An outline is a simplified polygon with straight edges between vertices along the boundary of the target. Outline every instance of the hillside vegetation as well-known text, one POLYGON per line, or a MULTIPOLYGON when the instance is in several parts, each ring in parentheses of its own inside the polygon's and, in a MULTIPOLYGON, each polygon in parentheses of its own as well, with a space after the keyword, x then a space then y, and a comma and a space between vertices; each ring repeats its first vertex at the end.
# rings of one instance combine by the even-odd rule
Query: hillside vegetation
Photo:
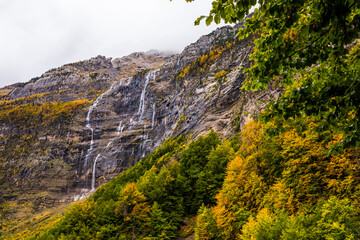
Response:
MULTIPOLYGON (((195 239, 358 239, 360 235, 360 202, 358 150, 349 147, 339 152, 334 151, 345 136, 341 131, 320 131, 321 122, 314 117, 303 116, 295 118, 274 117, 270 120, 264 121, 273 111, 269 110, 260 116, 260 121, 248 123, 243 131, 229 140, 222 140, 213 132, 188 144, 184 137, 167 140, 163 145, 132 168, 102 187, 85 202, 73 204, 60 221, 48 230, 32 237, 36 239, 173 239, 177 236, 187 237, 195 233, 195 239)), ((289 95, 284 94, 280 102, 289 95)))
MULTIPOLYGON (((248 79, 243 88, 257 90, 275 86, 283 91, 279 99, 268 104, 267 108, 245 125, 240 133, 223 140, 212 130, 206 135, 193 139, 189 136, 180 136, 167 139, 163 144, 132 167, 101 187, 85 201, 74 203, 61 218, 55 218, 49 226, 35 231, 26 231, 20 238, 39 239, 193 239, 217 239, 221 240, 244 239, 360 239, 360 134, 360 44, 357 40, 360 30, 360 2, 352 0, 342 1, 294 1, 264 1, 240 32, 241 37, 253 36, 255 45, 251 56, 252 64, 246 71, 248 79)), ((257 1, 227 1, 217 0, 205 23, 219 22, 221 18, 228 22, 238 22, 257 1)), ((206 59, 217 55, 213 53, 184 67, 178 74, 180 79, 195 73, 195 66, 205 66, 206 59)), ((220 80, 225 76, 225 72, 215 76, 220 80)), ((19 238, 15 235, 2 237, 6 239, 19 238)))
MULTIPOLYGON (((325 99, 323 91, 332 86, 317 83, 328 69, 322 68, 322 75, 309 74, 298 78, 295 84, 287 89, 278 101, 273 103, 253 121, 247 124, 241 133, 228 140, 221 140, 214 131, 194 141, 181 137, 167 140, 164 144, 133 167, 97 190, 91 197, 84 202, 75 203, 57 223, 42 232, 28 234, 34 239, 173 239, 177 236, 194 236, 197 239, 360 239, 360 187, 359 152, 355 146, 346 145, 347 127, 357 124, 356 109, 348 109, 336 120, 330 121, 333 109, 325 107, 321 102, 334 103, 342 101, 342 96, 325 99), (304 102, 303 98, 311 99, 317 105, 304 102)), ((358 79, 360 75, 357 62, 360 46, 358 43, 348 55, 348 72, 358 79)), ((342 85, 342 80, 333 83, 342 85)))
MULTIPOLYGON (((132 168, 102 187, 85 202, 74 204, 57 224, 45 231, 34 236, 34 239, 173 239, 177 236, 185 237, 194 234, 195 239, 358 239, 360 235, 360 202, 360 189, 359 152, 355 146, 347 147, 344 142, 346 134, 344 126, 357 121, 354 111, 344 112, 342 118, 332 123, 327 120, 332 110, 327 108, 322 111, 306 113, 308 109, 321 107, 321 105, 309 105, 299 100, 305 96, 313 98, 319 104, 323 98, 321 85, 312 84, 305 88, 310 79, 316 83, 312 75, 297 78, 297 85, 288 89, 277 102, 270 104, 268 108, 258 116, 258 120, 248 123, 241 133, 228 140, 222 140, 213 132, 190 143, 183 137, 167 140, 163 145, 132 168)), ((359 59, 359 43, 350 51, 349 59, 359 59)), ((353 76, 360 77, 359 70, 351 62, 348 66, 353 76)), ((337 97, 332 97, 331 101, 338 101, 337 97)))

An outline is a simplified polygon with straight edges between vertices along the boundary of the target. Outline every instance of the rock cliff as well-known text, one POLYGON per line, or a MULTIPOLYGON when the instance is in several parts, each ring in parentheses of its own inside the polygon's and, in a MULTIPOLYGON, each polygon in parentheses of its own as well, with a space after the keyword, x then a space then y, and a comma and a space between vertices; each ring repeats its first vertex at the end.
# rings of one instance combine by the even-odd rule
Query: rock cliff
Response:
POLYGON ((4 117, 0 118, 0 151, 1 161, 0 194, 2 200, 20 203, 29 202, 36 208, 47 207, 78 199, 81 195, 106 182, 134 164, 157 147, 167 138, 183 134, 196 138, 212 129, 224 137, 228 137, 240 130, 245 123, 265 106, 267 100, 277 98, 280 92, 270 88, 263 92, 244 92, 241 87, 246 77, 242 70, 250 65, 248 55, 252 49, 251 39, 240 41, 234 37, 240 26, 220 28, 187 47, 179 54, 153 52, 132 54, 123 58, 113 59, 100 56, 84 61, 66 65, 49 71, 25 84, 19 84, 2 89, 0 107, 4 117), (48 111, 48 116, 38 112, 39 119, 23 113, 35 107, 48 111), (23 119, 24 124, 13 123, 18 118, 23 119))

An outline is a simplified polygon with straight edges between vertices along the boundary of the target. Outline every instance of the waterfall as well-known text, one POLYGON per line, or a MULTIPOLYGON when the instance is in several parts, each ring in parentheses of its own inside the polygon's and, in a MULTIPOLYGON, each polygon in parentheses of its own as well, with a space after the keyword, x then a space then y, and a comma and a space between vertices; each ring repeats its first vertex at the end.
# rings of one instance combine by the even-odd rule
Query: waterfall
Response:
POLYGON ((176 64, 176 68, 175 66, 176 70, 175 73, 177 73, 179 69, 180 61, 180 56, 179 56, 176 64))
POLYGON ((122 125, 122 120, 121 120, 117 129, 117 135, 120 135, 123 131, 125 127, 125 125, 122 125))
POLYGON ((86 187, 87 183, 87 170, 89 167, 89 159, 93 149, 94 137, 94 131, 92 127, 91 129, 91 125, 89 123, 85 125, 87 126, 86 127, 91 130, 91 141, 89 149, 87 151, 86 158, 85 156, 84 169, 84 173, 85 179, 84 177, 85 185, 86 187))
MULTIPOLYGON (((139 118, 137 122, 140 123, 143 117, 144 112, 145 110, 146 90, 147 86, 149 82, 155 79, 157 72, 158 74, 159 69, 158 69, 148 73, 145 77, 145 82, 144 87, 141 93, 139 107, 138 112, 139 118)), ((140 150, 143 150, 142 157, 144 157, 146 153, 146 143, 148 136, 146 132, 146 125, 144 125, 143 136, 143 142, 140 146, 140 150)), ((151 124, 152 128, 154 127, 155 113, 155 103, 153 106, 152 125, 151 124)), ((132 124, 132 119, 130 119, 130 124, 132 124)), ((128 128, 131 129, 131 128, 132 127, 128 128)))
POLYGON ((132 130, 134 124, 134 120, 131 118, 130 117, 129 125, 130 125, 128 130, 132 130))
POLYGON ((117 129, 117 135, 120 135, 122 131, 122 122, 121 120, 117 129))
POLYGON ((88 128, 91 132, 91 139, 90 146, 85 157, 84 168, 84 177, 85 186, 86 188, 88 179, 87 175, 87 172, 89 168, 89 166, 90 160, 94 145, 94 130, 91 125, 91 117, 93 110, 97 107, 98 103, 102 100, 102 98, 106 95, 113 89, 114 85, 113 83, 110 88, 99 96, 93 103, 89 108, 86 119, 86 128, 88 128))
POLYGON ((143 152, 142 157, 142 158, 145 157, 146 153, 145 154, 146 148, 146 142, 148 138, 148 136, 146 132, 146 125, 144 125, 143 134, 143 143, 141 145, 141 147, 140 147, 143 152))
POLYGON ((156 105, 157 104, 153 103, 153 107, 152 122, 152 126, 151 124, 152 128, 154 128, 155 122, 156 107, 156 105))
MULTIPOLYGON (((98 154, 94 161, 93 165, 92 176, 91 191, 94 191, 95 190, 96 174, 96 165, 97 161, 101 154, 98 154)), ((110 147, 110 146, 113 142, 114 141, 110 141, 107 145, 103 151, 103 152, 110 147)))
POLYGON ((95 186, 96 172, 96 163, 98 159, 100 156, 100 154, 98 154, 94 161, 93 166, 92 176, 91 191, 94 191, 95 190, 95 186))
POLYGON ((144 87, 141 93, 139 107, 138 114, 140 114, 139 121, 143 120, 142 119, 145 108, 145 107, 146 89, 148 84, 150 80, 154 80, 159 69, 157 69, 147 74, 145 78, 145 82, 144 87))
POLYGON ((240 65, 238 66, 242 67, 243 65, 244 60, 245 60, 249 53, 248 52, 246 48, 244 56, 240 62, 240 65))

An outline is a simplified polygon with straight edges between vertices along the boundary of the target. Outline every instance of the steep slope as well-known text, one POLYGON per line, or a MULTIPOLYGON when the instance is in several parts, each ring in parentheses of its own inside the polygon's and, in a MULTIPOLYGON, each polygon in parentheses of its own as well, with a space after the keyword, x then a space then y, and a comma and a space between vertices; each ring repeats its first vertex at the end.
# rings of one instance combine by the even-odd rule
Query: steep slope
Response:
MULTIPOLYGON (((227 41, 234 38, 235 30, 229 27, 225 27, 216 31, 210 35, 204 37, 184 50, 181 54, 158 69, 146 71, 129 78, 122 79, 118 84, 113 86, 97 103, 91 118, 96 127, 93 147, 88 156, 92 165, 92 170, 90 174, 96 174, 97 181, 96 185, 106 181, 133 164, 160 145, 167 138, 177 136, 181 134, 191 135, 195 138, 213 129, 224 137, 234 133, 233 128, 239 129, 249 119, 250 115, 258 112, 266 103, 258 104, 259 99, 265 102, 268 98, 277 98, 278 92, 270 90, 262 93, 245 94, 240 89, 245 78, 240 69, 249 65, 247 56, 251 48, 247 41, 234 45, 227 41)), ((83 171, 90 171, 90 166, 83 171)))
POLYGON ((235 37, 236 29, 242 25, 234 27, 223 27, 206 36, 201 37, 196 43, 190 45, 179 55, 155 53, 136 53, 120 59, 111 60, 100 56, 86 61, 66 65, 57 69, 53 69, 23 85, 18 86, 4 97, 1 103, 2 113, 0 132, 2 144, 1 152, 2 160, 1 194, 3 201, 21 203, 30 202, 34 208, 53 206, 78 199, 88 192, 113 178, 159 146, 168 138, 183 134, 197 138, 212 129, 219 133, 221 137, 229 136, 238 131, 249 120, 251 115, 259 112, 264 107, 267 100, 277 98, 279 91, 270 89, 263 92, 245 93, 240 89, 245 79, 241 69, 249 66, 248 54, 251 50, 251 41, 247 40, 239 42, 235 37), (35 110, 28 111, 29 106, 38 106, 35 110), (48 109, 48 115, 42 115, 44 109, 48 109), (45 125, 43 121, 47 118, 51 119, 45 125), (16 110, 17 114, 11 114, 16 110))
MULTIPOLYGON (((358 37, 359 4, 306 3, 291 5, 268 2, 262 5, 248 24, 248 34, 261 27, 261 32, 257 31, 256 49, 252 55, 250 88, 262 89, 275 81, 281 83, 286 90, 278 100, 257 114, 269 98, 277 99, 280 90, 273 89, 249 94, 241 91, 245 77, 241 69, 249 66, 248 55, 252 46, 251 38, 239 42, 234 36, 235 29, 228 27, 222 28, 192 44, 180 54, 140 72, 108 81, 100 92, 95 93, 92 100, 82 97, 64 102, 34 102, 36 96, 58 95, 63 92, 43 92, 4 102, 2 118, 4 142, 11 151, 1 150, 11 171, 4 171, 8 176, 18 176, 19 169, 11 168, 14 164, 49 155, 48 150, 36 151, 37 147, 62 136, 67 140, 69 135, 63 135, 74 124, 77 116, 82 125, 83 138, 73 141, 84 148, 82 152, 77 152, 78 146, 71 150, 78 157, 76 170, 77 180, 64 194, 71 200, 74 193, 81 193, 73 199, 80 198, 108 180, 87 199, 73 204, 65 214, 42 229, 33 226, 34 232, 25 231, 14 237, 36 239, 293 239, 360 239, 360 227, 359 108, 360 73, 359 68, 360 44, 344 46, 358 37), (261 121, 249 121, 251 113, 261 121), (44 142, 37 142, 39 136, 45 136, 44 142), (223 140, 241 129, 240 133, 223 140), (17 101, 27 101, 19 106, 17 101), (48 130, 57 127, 56 132, 48 130)), ((234 11, 241 17, 252 4, 234 10, 225 3, 218 3, 211 13, 215 20, 225 12, 235 22, 234 11)), ((64 172, 75 170, 74 166, 63 164, 60 159, 44 170, 64 172)), ((7 205, 2 203, 1 216, 8 216, 7 205)), ((3 232, 8 233, 17 230, 15 226, 3 232)), ((2 91, 5 96, 11 87, 2 91)), ((109 69, 107 79, 113 73, 109 69)), ((44 175, 40 179, 52 178, 44 175)), ((212 21, 212 15, 205 20, 212 21)))
MULTIPOLYGON (((205 136, 192 140, 181 137, 167 139, 161 146, 123 173, 102 186, 85 201, 74 203, 64 215, 48 227, 35 228, 35 232, 22 235, 35 239, 204 239, 360 239, 360 231, 359 150, 357 146, 340 149, 345 137, 343 129, 336 127, 325 128, 322 114, 317 112, 316 117, 303 112, 294 112, 292 108, 297 100, 301 87, 295 85, 287 89, 275 103, 269 105, 259 116, 260 121, 251 121, 245 125, 241 132, 228 139, 221 140, 215 132, 211 131, 205 136)), ((324 96, 318 92, 323 86, 310 83, 303 94, 319 100, 321 108, 325 106, 320 103, 324 96)), ((346 114, 345 124, 357 118, 353 111, 346 114)), ((350 65, 350 72, 360 76, 355 60, 354 65, 350 65)), ((359 56, 359 44, 350 51, 350 56, 359 56)), ((142 121, 143 98, 141 97, 138 115, 142 121)), ((309 84, 309 76, 298 79, 303 84, 309 84)), ((323 76, 311 75, 316 81, 323 76)), ((186 67, 184 71, 179 73, 181 77, 187 72, 186 67)))
POLYGON ((86 116, 91 103, 114 83, 124 76, 130 76, 149 67, 161 65, 172 56, 167 54, 157 54, 149 55, 145 53, 135 53, 124 58, 111 60, 101 56, 73 64, 68 64, 56 69, 51 70, 25 84, 16 84, 2 89, 3 95, 0 104, 0 109, 1 175, 0 180, 1 186, 0 195, 2 201, 20 204, 30 202, 34 209, 53 206, 61 203, 73 201, 73 197, 76 193, 76 188, 84 182, 80 177, 84 162, 84 158, 89 147, 89 134, 86 130, 86 116))

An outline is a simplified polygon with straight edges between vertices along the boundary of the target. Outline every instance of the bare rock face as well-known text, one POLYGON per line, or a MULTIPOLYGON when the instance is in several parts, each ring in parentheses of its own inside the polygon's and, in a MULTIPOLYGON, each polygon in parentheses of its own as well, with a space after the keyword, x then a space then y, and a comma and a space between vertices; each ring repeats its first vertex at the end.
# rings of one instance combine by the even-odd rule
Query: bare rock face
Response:
POLYGON ((59 68, 49 70, 41 76, 33 79, 28 82, 17 87, 6 97, 10 100, 22 98, 37 94, 46 94, 51 92, 52 94, 42 101, 52 101, 71 101, 76 99, 85 98, 90 100, 94 98, 98 91, 103 91, 110 87, 111 83, 119 80, 125 77, 129 77, 137 73, 149 68, 161 66, 165 61, 174 56, 169 54, 153 53, 133 53, 131 55, 115 59, 99 56, 83 61, 65 65, 59 68))
POLYGON ((146 52, 136 52, 129 55, 125 57, 120 58, 116 58, 112 60, 112 64, 113 68, 118 69, 123 72, 129 72, 135 74, 136 72, 158 67, 169 61, 173 56, 174 58, 175 53, 167 52, 161 52, 154 50, 146 52))
MULTIPOLYGON (((40 77, 33 79, 22 87, 17 88, 9 94, 8 98, 11 100, 31 96, 29 95, 40 94, 58 91, 64 91, 71 90, 72 94, 67 93, 63 94, 70 99, 62 99, 62 94, 60 94, 60 101, 76 99, 81 97, 88 92, 88 89, 101 90, 109 79, 109 78, 116 77, 117 71, 111 68, 111 58, 106 59, 105 57, 99 56, 89 60, 67 65, 56 69, 52 69, 45 73, 40 77)), ((89 97, 94 97, 94 95, 89 97)))
MULTIPOLYGON (((7 172, 0 181, 2 185, 0 192, 8 200, 20 200, 19 192, 25 190, 30 192, 26 201, 35 197, 41 202, 44 198, 44 206, 50 206, 76 199, 81 192, 86 192, 108 181, 139 161, 168 138, 183 134, 197 137, 207 133, 211 128, 223 137, 228 137, 240 130, 252 115, 256 115, 265 105, 268 100, 276 99, 281 92, 272 88, 262 92, 244 92, 241 87, 246 77, 242 70, 250 66, 248 56, 252 49, 252 44, 250 40, 237 41, 234 36, 241 25, 233 27, 223 27, 206 36, 201 37, 197 42, 190 45, 180 54, 164 53, 153 51, 145 53, 134 53, 126 57, 113 59, 100 56, 84 61, 53 69, 23 85, 15 87, 5 98, 8 102, 21 101, 28 103, 65 102, 81 99, 93 101, 75 113, 71 123, 61 125, 61 130, 40 130, 35 133, 35 139, 30 152, 17 159, 0 163, 10 169, 18 169, 12 173, 7 172), (18 189, 10 191, 9 183, 15 183, 18 189), (46 196, 40 196, 39 192, 48 192, 46 196)), ((10 123, 0 121, 0 140, 9 144, 10 138, 16 143, 16 133, 20 132, 10 123)), ((7 156, 4 148, 0 150, 2 155, 7 156)))
POLYGON ((160 66, 173 55, 157 53, 138 53, 115 60, 101 56, 75 63, 65 65, 59 68, 50 70, 39 77, 33 79, 26 83, 15 84, 1 89, 0 107, 1 113, 12 114, 14 119, 0 118, 0 197, 7 201, 33 202, 36 207, 52 206, 60 203, 72 201, 76 191, 84 185, 84 163, 91 139, 86 127, 86 119, 91 102, 86 104, 81 108, 72 113, 71 122, 60 122, 55 125, 44 127, 42 122, 32 123, 31 114, 25 119, 17 119, 16 114, 23 117, 27 115, 26 108, 32 109, 32 106, 41 106, 48 103, 58 103, 82 100, 93 101, 113 85, 118 83, 120 79, 132 76, 151 66, 160 66), (113 65, 114 61, 121 61, 121 68, 113 65), (20 110, 23 115, 19 115, 20 110), (133 68, 136 64, 137 68, 133 68))

